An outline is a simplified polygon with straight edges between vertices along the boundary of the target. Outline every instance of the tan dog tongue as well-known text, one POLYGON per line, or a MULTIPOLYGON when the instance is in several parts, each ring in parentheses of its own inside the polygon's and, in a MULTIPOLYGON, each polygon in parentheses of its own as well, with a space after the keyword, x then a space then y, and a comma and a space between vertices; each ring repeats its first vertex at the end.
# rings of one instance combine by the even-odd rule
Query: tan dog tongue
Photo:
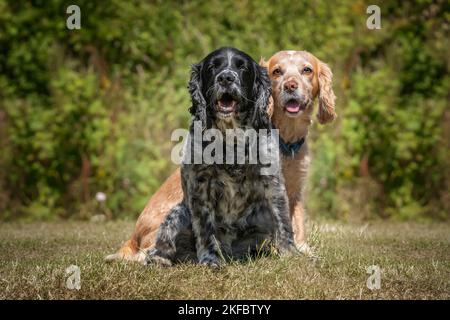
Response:
POLYGON ((299 112, 300 108, 300 104, 294 101, 290 101, 285 105, 285 109, 289 112, 294 113, 299 112))

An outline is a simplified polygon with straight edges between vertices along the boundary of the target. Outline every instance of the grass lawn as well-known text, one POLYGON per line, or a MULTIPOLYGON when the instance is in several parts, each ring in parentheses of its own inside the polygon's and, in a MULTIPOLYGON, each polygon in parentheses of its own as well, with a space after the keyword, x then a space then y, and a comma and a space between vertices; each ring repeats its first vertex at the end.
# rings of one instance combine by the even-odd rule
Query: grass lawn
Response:
POLYGON ((134 222, 119 221, 102 223, 84 222, 26 223, 1 223, 0 228, 0 299, 450 299, 450 224, 387 223, 381 222, 366 224, 345 224, 334 222, 315 222, 308 225, 310 243, 315 247, 320 259, 313 260, 300 256, 278 258, 271 256, 241 263, 232 263, 218 270, 212 270, 202 266, 184 264, 169 268, 157 267, 145 267, 131 263, 105 264, 102 259, 105 255, 114 252, 133 230, 134 222), (66 268, 74 264, 80 267, 81 290, 71 290, 66 287, 66 268), (366 268, 374 264, 381 268, 381 287, 377 290, 369 290, 366 284, 369 275, 366 268))

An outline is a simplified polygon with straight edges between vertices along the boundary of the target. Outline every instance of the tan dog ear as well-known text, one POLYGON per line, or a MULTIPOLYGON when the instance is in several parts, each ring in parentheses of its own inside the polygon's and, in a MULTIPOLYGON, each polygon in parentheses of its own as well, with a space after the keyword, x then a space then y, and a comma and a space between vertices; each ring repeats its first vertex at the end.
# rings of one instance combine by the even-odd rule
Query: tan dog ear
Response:
POLYGON ((265 61, 264 57, 261 57, 259 62, 259 66, 260 65, 263 67, 267 68, 268 67, 268 63, 269 62, 265 61))
POLYGON ((332 79, 333 75, 331 70, 328 65, 320 61, 319 62, 319 72, 318 76, 319 86, 319 104, 317 116, 318 119, 321 124, 325 124, 330 122, 334 120, 337 116, 335 112, 335 95, 332 88, 332 79))

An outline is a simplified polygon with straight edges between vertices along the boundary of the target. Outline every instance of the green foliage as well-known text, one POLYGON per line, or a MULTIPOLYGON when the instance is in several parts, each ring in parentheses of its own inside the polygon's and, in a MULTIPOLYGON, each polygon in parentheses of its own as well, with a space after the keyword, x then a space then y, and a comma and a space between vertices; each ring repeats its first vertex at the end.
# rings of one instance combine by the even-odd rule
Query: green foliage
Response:
POLYGON ((315 126, 310 135, 314 158, 310 178, 307 206, 312 214, 345 219, 364 219, 376 216, 400 219, 447 218, 450 210, 450 163, 449 64, 449 6, 445 1, 381 2, 382 30, 367 30, 366 25, 368 1, 342 1, 338 4, 327 1, 192 1, 128 1, 114 0, 106 2, 76 1, 81 9, 81 30, 68 30, 65 25, 69 0, 42 1, 0 1, 0 189, 0 218, 50 219, 56 217, 88 218, 93 214, 102 213, 112 217, 127 217, 137 215, 149 197, 175 167, 170 161, 171 146, 170 135, 173 129, 187 126, 189 99, 186 87, 189 75, 189 65, 198 61, 211 50, 221 46, 235 46, 247 52, 257 60, 283 49, 308 50, 330 65, 335 75, 334 87, 337 97, 338 120, 331 126, 315 126), (96 192, 104 192, 107 197, 105 204, 95 201, 96 192))

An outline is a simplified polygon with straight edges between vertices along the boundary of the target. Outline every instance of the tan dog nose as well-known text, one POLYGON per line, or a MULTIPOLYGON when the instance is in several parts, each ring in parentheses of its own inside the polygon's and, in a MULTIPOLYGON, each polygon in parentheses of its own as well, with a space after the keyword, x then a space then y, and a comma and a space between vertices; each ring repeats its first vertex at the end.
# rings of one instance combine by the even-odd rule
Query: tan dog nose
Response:
POLYGON ((284 90, 289 91, 293 91, 297 89, 298 87, 298 83, 294 80, 289 80, 284 83, 284 90))

